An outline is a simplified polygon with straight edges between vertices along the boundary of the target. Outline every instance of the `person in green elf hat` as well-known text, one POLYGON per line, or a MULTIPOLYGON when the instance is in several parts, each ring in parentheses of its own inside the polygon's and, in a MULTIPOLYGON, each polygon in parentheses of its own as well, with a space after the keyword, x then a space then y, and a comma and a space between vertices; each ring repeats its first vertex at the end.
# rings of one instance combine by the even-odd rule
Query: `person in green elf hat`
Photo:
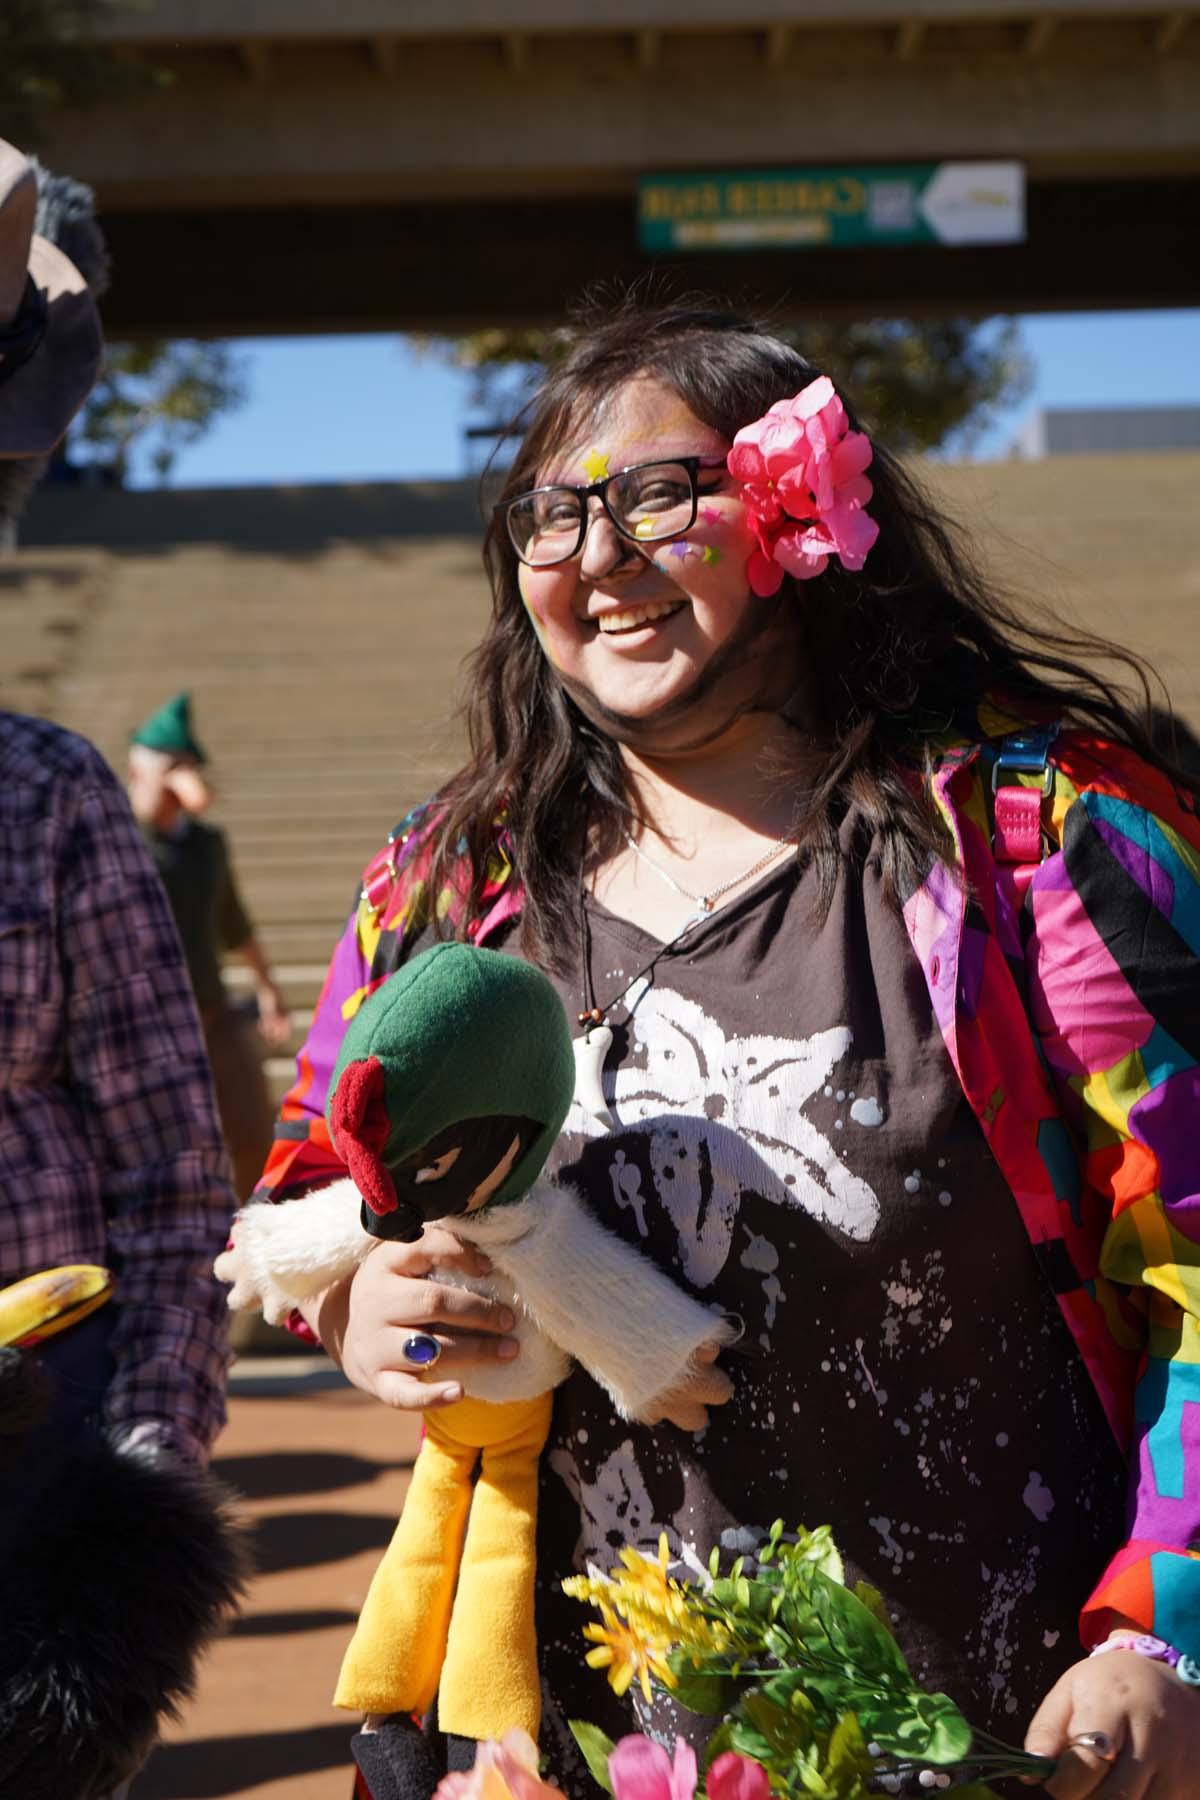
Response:
POLYGON ((255 1184, 272 1141, 273 1114, 255 1034, 229 998, 221 975, 224 954, 233 953, 248 965, 254 977, 259 1032, 272 1049, 285 1045, 292 1029, 287 1006, 238 890, 224 833, 201 817, 214 797, 204 772, 209 758, 194 734, 189 694, 181 691, 153 712, 131 735, 127 785, 130 801, 163 882, 178 927, 205 1034, 223 1129, 233 1164, 237 1197, 245 1199, 255 1184))

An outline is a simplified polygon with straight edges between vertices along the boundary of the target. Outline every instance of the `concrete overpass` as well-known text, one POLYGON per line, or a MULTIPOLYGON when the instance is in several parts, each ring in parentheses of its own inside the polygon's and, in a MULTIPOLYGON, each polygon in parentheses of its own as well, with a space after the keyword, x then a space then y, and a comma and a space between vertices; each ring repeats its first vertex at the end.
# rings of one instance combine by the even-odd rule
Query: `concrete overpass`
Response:
POLYGON ((1001 158, 1022 161, 1028 173, 1028 241, 1016 246, 692 253, 673 262, 687 283, 824 312, 1195 304, 1200 298, 1193 243, 1200 199, 1200 5, 1159 0, 740 0, 358 0, 158 0, 150 11, 123 14, 107 28, 120 54, 168 71, 172 85, 136 101, 55 119, 45 159, 98 187, 118 273, 106 310, 110 334, 463 327, 553 318, 565 297, 596 278, 630 279, 652 263, 635 241, 634 190, 644 172, 1001 158))

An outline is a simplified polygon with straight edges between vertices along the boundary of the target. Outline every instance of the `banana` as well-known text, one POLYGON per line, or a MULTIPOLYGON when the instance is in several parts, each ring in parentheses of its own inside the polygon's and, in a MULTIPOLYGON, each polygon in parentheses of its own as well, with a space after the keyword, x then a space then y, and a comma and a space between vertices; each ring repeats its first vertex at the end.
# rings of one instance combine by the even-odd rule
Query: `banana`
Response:
POLYGON ((114 1290, 115 1282, 111 1271, 96 1265, 81 1264, 56 1267, 33 1274, 0 1290, 0 1346, 28 1347, 64 1330, 106 1302, 114 1290))

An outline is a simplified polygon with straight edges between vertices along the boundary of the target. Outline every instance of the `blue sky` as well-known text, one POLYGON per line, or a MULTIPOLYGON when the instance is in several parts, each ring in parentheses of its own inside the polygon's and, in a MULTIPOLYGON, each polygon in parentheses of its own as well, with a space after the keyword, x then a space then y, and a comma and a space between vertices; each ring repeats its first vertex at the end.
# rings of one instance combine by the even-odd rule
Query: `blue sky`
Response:
MULTIPOLYGON (((249 399, 241 409, 220 421, 200 443, 180 455, 172 478, 176 485, 408 479, 462 475, 466 469, 463 430, 468 421, 468 377, 393 334, 252 340, 240 346, 248 377, 249 399)), ((999 422, 978 445, 977 456, 1002 455, 1030 410, 1049 405, 1200 403, 1200 310, 1038 315, 1021 320, 1024 343, 1035 365, 1035 389, 1026 403, 999 422)), ((135 481, 149 482, 149 472, 135 463, 135 481)))

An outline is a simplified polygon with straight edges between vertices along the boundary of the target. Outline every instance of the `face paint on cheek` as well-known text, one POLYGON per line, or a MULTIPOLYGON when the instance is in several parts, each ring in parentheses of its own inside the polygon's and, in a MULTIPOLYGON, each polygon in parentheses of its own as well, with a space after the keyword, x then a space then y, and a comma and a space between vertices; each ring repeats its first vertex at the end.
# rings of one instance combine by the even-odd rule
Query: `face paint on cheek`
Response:
POLYGON ((519 584, 522 602, 541 650, 552 666, 558 667, 551 647, 546 623, 534 600, 526 588, 524 569, 522 568, 519 584))
POLYGON ((700 506, 699 511, 699 519, 704 525, 715 526, 722 524, 723 516, 718 509, 711 506, 700 506))

